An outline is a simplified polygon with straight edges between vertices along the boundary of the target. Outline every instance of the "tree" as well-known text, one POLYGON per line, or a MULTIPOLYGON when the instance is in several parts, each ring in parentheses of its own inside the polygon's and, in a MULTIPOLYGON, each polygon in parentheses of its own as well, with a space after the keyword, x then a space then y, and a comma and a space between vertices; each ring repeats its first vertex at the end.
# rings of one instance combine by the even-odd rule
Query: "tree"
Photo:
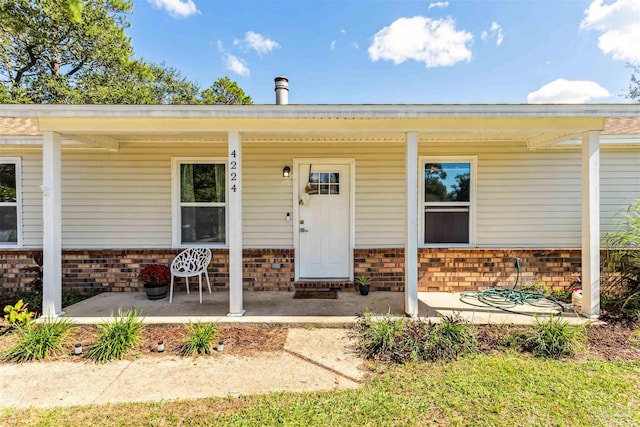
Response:
POLYGON ((631 81, 629 85, 629 93, 626 97, 630 99, 640 103, 640 64, 635 65, 627 64, 628 67, 632 69, 631 81))
POLYGON ((59 103, 82 104, 249 104, 253 102, 238 85, 227 77, 219 79, 208 89, 201 91, 199 85, 185 77, 176 69, 165 65, 134 59, 130 40, 124 32, 129 25, 125 15, 132 10, 132 0, 0 0, 0 103, 59 103))
POLYGON ((227 77, 220 78, 208 88, 202 91, 200 102, 204 104, 252 104, 252 100, 250 96, 247 96, 241 88, 236 83, 227 77))
POLYGON ((126 64, 133 52, 125 30, 129 25, 123 15, 132 10, 132 2, 128 0, 87 0, 83 3, 76 0, 4 0, 0 5, 0 78, 11 98, 39 103, 52 102, 68 102, 75 85, 85 74, 98 70, 119 69, 126 64))

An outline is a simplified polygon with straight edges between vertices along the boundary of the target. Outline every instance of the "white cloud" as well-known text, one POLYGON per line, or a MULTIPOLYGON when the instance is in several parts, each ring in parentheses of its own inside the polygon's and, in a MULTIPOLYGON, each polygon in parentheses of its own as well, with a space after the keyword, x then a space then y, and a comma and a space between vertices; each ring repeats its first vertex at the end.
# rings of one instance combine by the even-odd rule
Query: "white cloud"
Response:
POLYGON ((580 29, 596 30, 602 33, 598 39, 598 46, 603 53, 610 55, 615 59, 635 63, 640 63, 640 0, 618 0, 610 4, 604 4, 604 0, 594 0, 585 11, 585 16, 580 25, 580 29))
POLYGON ((448 7, 449 3, 448 1, 443 1, 445 2, 439 1, 438 2, 430 3, 428 7, 428 9, 437 8, 444 8, 448 7))
POLYGON ((247 65, 246 61, 233 55, 226 53, 224 56, 225 65, 227 69, 233 72, 242 76, 247 77, 250 75, 250 70, 247 65))
POLYGON ((333 51, 335 48, 336 44, 336 40, 332 40, 330 45, 330 49, 333 51))
POLYGON ((433 19, 421 16, 417 16, 410 18, 399 18, 390 25, 379 30, 374 36, 373 42, 368 49, 370 59, 375 62, 381 59, 393 61, 396 65, 408 60, 413 60, 425 63, 427 68, 453 65, 461 61, 471 61, 472 53, 467 44, 472 43, 473 37, 471 33, 456 30, 454 20, 450 17, 443 19, 433 19))
POLYGON ((340 31, 343 35, 346 34, 346 30, 345 29, 341 29, 340 31))
POLYGON ((242 45, 247 49, 253 49, 260 55, 268 53, 274 49, 281 46, 275 41, 258 33, 252 31, 248 31, 245 35, 243 42, 237 39, 233 41, 234 46, 242 45))
POLYGON ((169 15, 175 18, 186 18, 190 16, 199 12, 193 0, 146 0, 155 7, 159 9, 163 9, 167 11, 169 15))
POLYGON ((500 46, 504 39, 504 31, 500 24, 496 22, 492 22, 492 23, 488 31, 481 31, 481 39, 484 41, 488 41, 495 40, 496 45, 500 46))
POLYGON ((540 104, 547 103, 554 104, 559 103, 576 104, 580 104, 588 102, 593 99, 604 98, 611 96, 607 89, 592 81, 571 81, 563 79, 557 79, 528 94, 527 99, 528 103, 533 104, 540 104))
POLYGON ((359 45, 358 43, 354 41, 354 42, 351 43, 351 46, 356 49, 359 49, 359 45))

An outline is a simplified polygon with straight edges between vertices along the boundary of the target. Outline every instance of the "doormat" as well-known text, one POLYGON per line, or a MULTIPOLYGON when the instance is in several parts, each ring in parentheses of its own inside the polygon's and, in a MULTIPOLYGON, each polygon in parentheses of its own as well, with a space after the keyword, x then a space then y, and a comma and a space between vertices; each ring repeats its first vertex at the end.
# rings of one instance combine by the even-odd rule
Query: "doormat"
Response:
POLYGON ((293 298, 296 299, 338 299, 338 292, 335 290, 328 290, 306 289, 301 289, 295 291, 293 298))

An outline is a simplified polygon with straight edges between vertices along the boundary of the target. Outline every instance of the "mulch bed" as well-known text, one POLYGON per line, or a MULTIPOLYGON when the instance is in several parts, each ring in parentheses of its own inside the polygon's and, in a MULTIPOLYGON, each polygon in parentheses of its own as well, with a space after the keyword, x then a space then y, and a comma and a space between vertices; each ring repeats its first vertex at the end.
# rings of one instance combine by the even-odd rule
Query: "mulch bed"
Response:
MULTIPOLYGON (((284 346, 288 332, 286 328, 249 326, 233 327, 220 326, 217 341, 222 341, 224 345, 224 354, 239 356, 252 356, 264 352, 273 352, 281 350, 284 346)), ((147 325, 143 331, 143 337, 142 344, 133 349, 129 359, 141 356, 148 357, 171 356, 179 356, 179 347, 187 340, 187 325, 147 325), (162 354, 157 352, 157 344, 161 339, 165 345, 165 350, 162 354)), ((68 346, 71 352, 75 343, 81 343, 85 352, 95 341, 94 336, 98 330, 93 326, 78 326, 73 329, 68 346)), ((11 333, 0 335, 0 353, 4 351, 17 341, 11 333)), ((90 360, 83 355, 79 356, 63 355, 49 359, 54 361, 59 360, 84 362, 90 360)), ((0 323, 0 328, 4 326, 0 323)))

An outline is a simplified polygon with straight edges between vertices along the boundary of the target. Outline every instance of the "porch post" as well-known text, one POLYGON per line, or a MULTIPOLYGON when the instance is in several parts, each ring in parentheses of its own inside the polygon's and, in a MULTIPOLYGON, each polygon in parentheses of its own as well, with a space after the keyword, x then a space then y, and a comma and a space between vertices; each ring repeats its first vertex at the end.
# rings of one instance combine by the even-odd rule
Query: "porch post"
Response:
POLYGON ((59 134, 52 132, 43 132, 43 182, 42 186, 43 198, 43 300, 42 309, 43 316, 54 317, 62 314, 62 284, 61 231, 61 139, 59 134))
POLYGON ((599 142, 599 131, 591 131, 583 133, 582 146, 582 281, 582 289, 583 295, 582 314, 590 318, 598 318, 600 310, 600 236, 599 211, 600 207, 599 176, 600 159, 599 142))
POLYGON ((417 261, 418 255, 417 251, 418 239, 418 132, 407 132, 406 137, 405 164, 406 178, 406 220, 404 257, 405 271, 405 314, 412 316, 418 316, 418 270, 417 261))
POLYGON ((242 252, 243 248, 242 235, 242 145, 240 132, 235 131, 228 132, 228 142, 229 162, 228 166, 229 200, 228 224, 229 234, 228 238, 229 246, 229 312, 226 316, 238 317, 244 315, 245 311, 243 308, 243 256, 242 252))

